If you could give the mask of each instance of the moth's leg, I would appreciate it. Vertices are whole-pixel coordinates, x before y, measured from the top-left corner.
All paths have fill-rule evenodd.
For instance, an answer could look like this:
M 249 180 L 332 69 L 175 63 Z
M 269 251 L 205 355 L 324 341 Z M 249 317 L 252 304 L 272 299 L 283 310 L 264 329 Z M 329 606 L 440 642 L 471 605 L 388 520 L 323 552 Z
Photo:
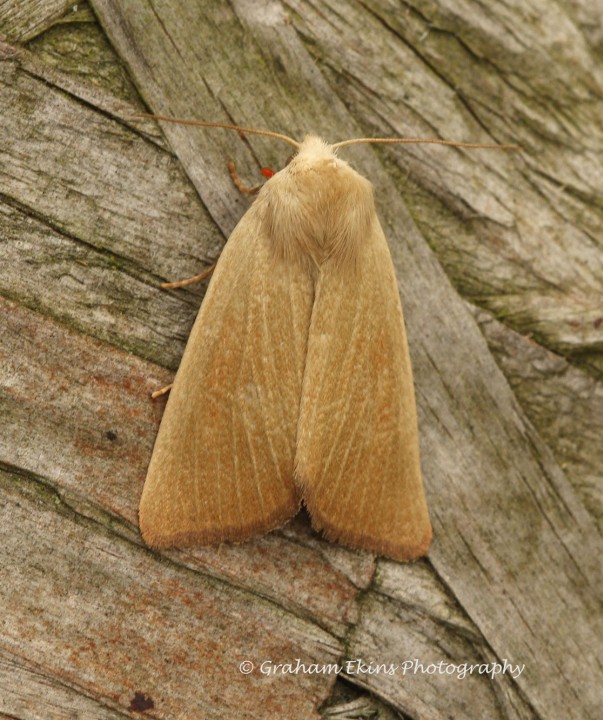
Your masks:
M 210 267 L 198 275 L 193 277 L 169 283 L 162 283 L 160 287 L 168 289 L 184 287 L 190 285 L 200 282 L 204 280 L 212 273 L 216 266 L 216 263 L 213 263 Z
M 262 185 L 253 188 L 245 184 L 239 177 L 236 171 L 235 165 L 232 161 L 228 163 L 228 168 L 233 182 L 235 186 L 242 194 L 250 195 L 254 195 L 258 193 L 262 186 Z
M 155 399 L 165 394 L 171 390 L 173 386 L 173 383 L 169 384 L 169 385 L 162 388 L 151 393 L 151 399 Z
M 196 276 L 182 280 L 170 283 L 162 283 L 161 288 L 180 288 L 200 282 L 207 278 L 213 271 L 217 263 L 213 263 L 208 269 Z M 151 394 L 151 398 L 155 399 L 165 394 L 171 390 L 174 384 L 171 384 L 155 391 Z

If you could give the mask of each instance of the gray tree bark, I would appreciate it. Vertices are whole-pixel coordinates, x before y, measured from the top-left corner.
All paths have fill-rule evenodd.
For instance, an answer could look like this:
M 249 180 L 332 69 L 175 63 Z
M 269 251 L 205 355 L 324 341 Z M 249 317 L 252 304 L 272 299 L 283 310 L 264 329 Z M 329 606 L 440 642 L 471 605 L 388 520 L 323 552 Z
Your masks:
M 413 718 L 598 718 L 603 697 L 601 638 L 603 347 L 603 100 L 601 11 L 584 0 L 556 4 L 546 0 L 487 5 L 472 2 L 216 1 L 95 0 L 89 5 L 48 0 L 0 1 L 0 260 L 1 555 L 0 716 L 26 718 L 119 718 L 146 707 L 156 718 L 392 718 L 397 712 Z M 231 184 L 225 164 L 234 159 L 243 178 L 259 182 L 259 166 L 282 167 L 289 149 L 269 139 L 132 119 L 140 111 L 265 128 L 300 138 L 312 131 L 331 141 L 364 136 L 438 137 L 471 142 L 519 143 L 521 153 L 448 149 L 432 146 L 352 147 L 340 153 L 374 183 L 379 215 L 390 243 L 406 317 L 419 407 L 422 460 L 435 537 L 428 558 L 407 566 L 329 544 L 312 531 L 303 514 L 278 532 L 238 546 L 155 553 L 145 548 L 137 529 L 137 505 L 164 401 L 150 402 L 150 391 L 171 381 L 204 289 L 161 291 L 160 282 L 194 275 L 216 260 L 228 235 L 249 204 Z M 425 666 L 504 663 L 526 666 L 521 675 L 402 673 L 402 662 L 416 659 Z M 343 672 L 261 675 L 260 662 L 294 663 L 340 663 Z M 345 662 L 353 659 L 399 666 L 396 673 L 360 673 Z M 256 667 L 248 676 L 238 670 L 245 659 Z

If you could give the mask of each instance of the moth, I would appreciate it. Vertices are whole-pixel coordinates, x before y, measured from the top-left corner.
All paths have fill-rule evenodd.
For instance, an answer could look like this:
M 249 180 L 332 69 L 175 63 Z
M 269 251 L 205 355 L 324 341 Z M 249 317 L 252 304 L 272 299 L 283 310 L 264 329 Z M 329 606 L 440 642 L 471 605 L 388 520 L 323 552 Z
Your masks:
M 421 474 L 414 386 L 399 292 L 389 249 L 376 213 L 372 184 L 337 155 L 338 147 L 365 139 L 331 145 L 313 135 L 300 142 L 273 133 L 237 128 L 286 140 L 297 149 L 292 161 L 265 183 L 231 235 L 219 259 L 189 339 L 163 415 L 140 502 L 140 526 L 145 542 L 154 547 L 205 545 L 244 540 L 282 526 L 305 504 L 314 528 L 333 541 L 403 561 L 419 558 L 429 550 L 432 532 Z M 220 124 L 187 121 L 193 124 L 228 127 Z

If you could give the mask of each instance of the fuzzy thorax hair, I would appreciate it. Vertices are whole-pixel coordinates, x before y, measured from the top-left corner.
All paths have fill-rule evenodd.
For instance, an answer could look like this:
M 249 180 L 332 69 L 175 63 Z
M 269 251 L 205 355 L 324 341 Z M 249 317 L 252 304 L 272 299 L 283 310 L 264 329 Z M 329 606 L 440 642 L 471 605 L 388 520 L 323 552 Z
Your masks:
M 260 191 L 256 203 L 262 215 L 265 229 L 272 241 L 276 257 L 285 260 L 318 267 L 329 259 L 338 264 L 355 266 L 359 247 L 370 231 L 371 223 L 376 220 L 372 186 L 370 182 L 356 172 L 344 161 L 337 157 L 333 147 L 317 136 L 306 136 L 298 152 L 287 166 L 271 178 Z

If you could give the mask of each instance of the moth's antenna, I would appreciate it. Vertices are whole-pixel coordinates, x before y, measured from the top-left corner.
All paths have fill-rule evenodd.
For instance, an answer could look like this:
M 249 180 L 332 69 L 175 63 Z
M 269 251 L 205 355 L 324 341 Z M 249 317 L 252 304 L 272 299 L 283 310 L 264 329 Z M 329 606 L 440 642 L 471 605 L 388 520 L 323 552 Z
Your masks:
M 521 150 L 521 146 L 513 145 L 483 144 L 459 142 L 437 139 L 405 138 L 357 138 L 338 142 L 331 146 L 334 148 L 338 148 L 355 144 L 381 143 L 382 144 L 434 144 L 462 148 L 485 149 L 516 150 Z
M 170 117 L 157 115 L 140 113 L 142 114 L 136 114 L 130 117 L 137 118 L 141 118 L 152 119 L 179 124 L 186 125 L 206 127 L 214 127 L 227 129 L 249 134 L 253 134 L 272 138 L 285 141 L 299 150 L 300 143 L 285 135 L 273 132 L 248 128 L 229 124 L 214 122 L 206 122 L 194 120 L 188 120 L 178 119 Z

